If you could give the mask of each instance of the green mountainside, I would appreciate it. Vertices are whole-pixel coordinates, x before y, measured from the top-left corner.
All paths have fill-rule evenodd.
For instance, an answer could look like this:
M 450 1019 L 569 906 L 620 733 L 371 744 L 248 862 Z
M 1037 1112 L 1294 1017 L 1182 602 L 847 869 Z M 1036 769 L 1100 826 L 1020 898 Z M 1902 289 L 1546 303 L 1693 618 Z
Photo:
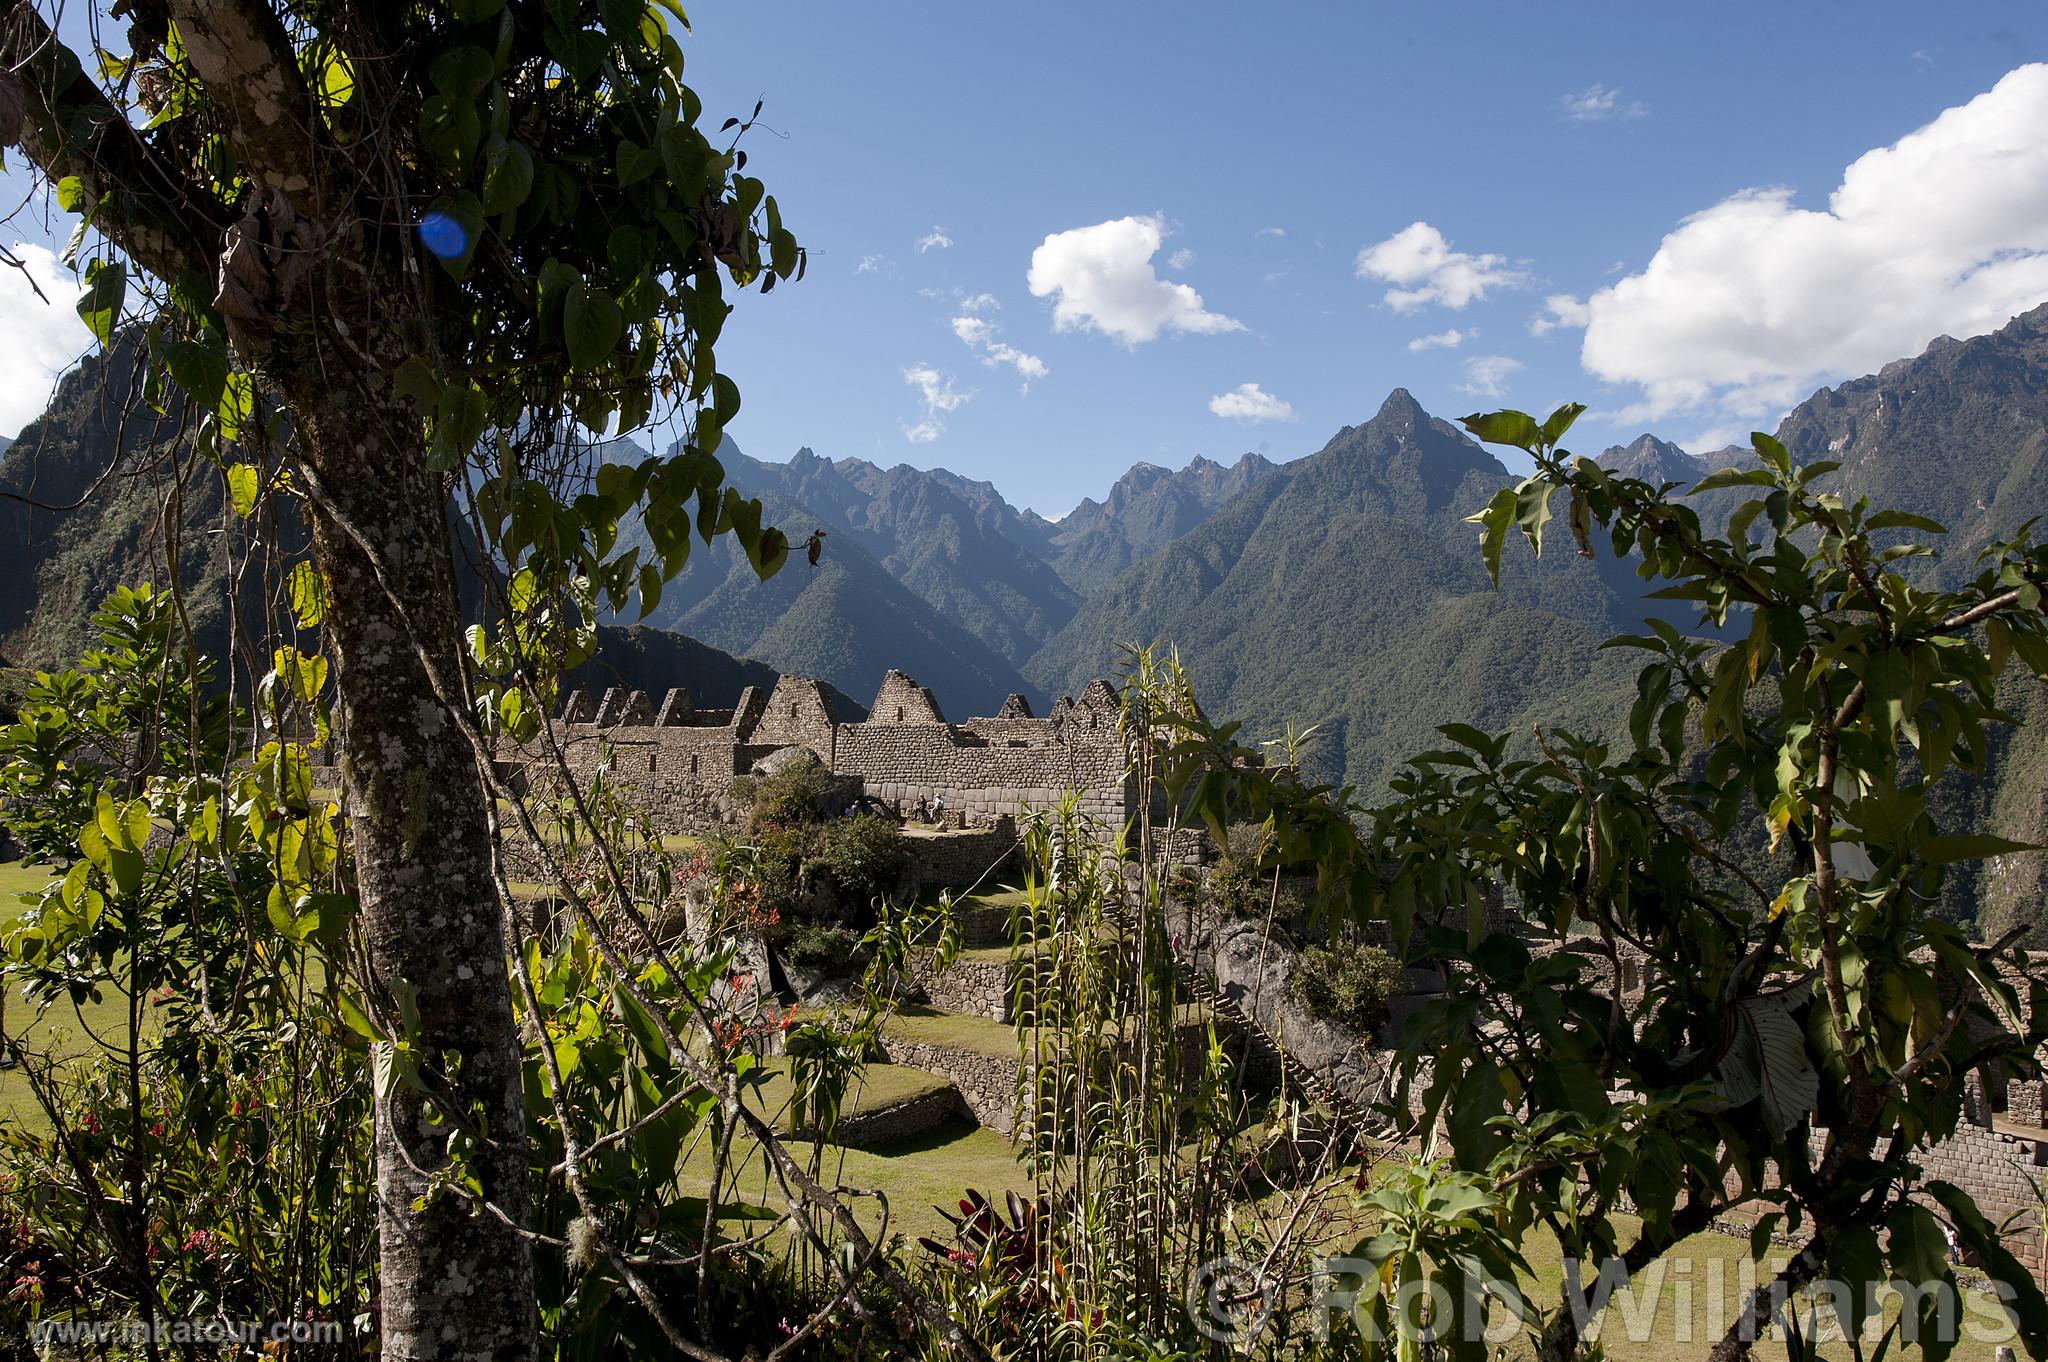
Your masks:
M 1133 565 L 1207 521 L 1217 508 L 1273 471 L 1276 465 L 1255 453 L 1247 453 L 1229 467 L 1199 455 L 1177 472 L 1147 463 L 1136 464 L 1118 479 L 1101 503 L 1086 497 L 1058 523 L 1041 522 L 1052 564 L 1068 585 L 1085 596 L 1100 590 Z
M 729 707 L 748 685 L 772 690 L 780 674 L 777 668 L 751 658 L 735 657 L 681 633 L 642 626 L 602 627 L 598 656 L 569 673 L 564 688 L 580 689 L 595 697 L 612 687 L 646 691 L 657 705 L 665 692 L 674 687 L 686 688 L 699 705 L 714 708 Z M 842 721 L 855 722 L 867 716 L 867 707 L 828 682 L 823 684 L 829 701 Z
M 1456 720 L 1494 728 L 1542 722 L 1606 722 L 1613 688 L 1627 683 L 1625 661 L 1593 650 L 1634 600 L 1633 578 L 1611 561 L 1590 563 L 1567 553 L 1509 563 L 1498 596 L 1489 586 L 1466 515 L 1481 507 L 1508 475 L 1500 462 L 1449 424 L 1429 416 L 1404 389 L 1394 391 L 1371 422 L 1342 430 L 1316 455 L 1271 472 L 1222 506 L 1209 520 L 1113 581 L 1031 661 L 1026 674 L 1048 690 L 1068 689 L 1115 658 L 1124 642 L 1170 643 L 1179 649 L 1210 712 L 1244 721 L 1250 733 L 1275 737 L 1289 722 L 1322 726 L 1310 758 L 1325 770 L 1376 790 L 1401 755 L 1433 745 L 1435 725 Z
M 1014 667 L 1020 665 L 1080 608 L 1081 598 L 1030 543 L 1034 537 L 1021 516 L 989 483 L 973 483 L 943 470 L 928 472 L 901 465 L 887 469 L 859 459 L 825 460 L 804 447 L 785 464 L 761 463 L 723 446 L 719 456 L 734 484 L 755 495 L 775 494 L 805 508 L 828 529 L 827 554 L 849 541 L 859 546 L 899 582 L 945 618 L 966 629 Z M 816 527 L 793 519 L 784 527 L 798 540 Z
M 576 681 L 589 688 L 686 686 L 715 702 L 780 670 L 822 677 L 857 711 L 890 666 L 910 671 L 956 717 L 992 712 L 1011 690 L 1042 699 L 1116 670 L 1124 643 L 1172 643 L 1190 667 L 1206 706 L 1264 738 L 1314 723 L 1311 762 L 1375 795 L 1404 756 L 1435 744 L 1435 725 L 1453 720 L 1524 732 L 1537 721 L 1614 734 L 1633 688 L 1629 658 L 1596 647 L 1652 610 L 1627 564 L 1555 550 L 1538 563 L 1512 538 L 1498 593 L 1486 581 L 1467 516 L 1511 476 L 1492 455 L 1396 389 L 1368 423 L 1340 430 L 1318 454 L 1279 466 L 1252 454 L 1229 466 L 1199 458 L 1177 473 L 1141 463 L 1058 523 L 1012 507 L 991 484 L 953 474 L 799 454 L 787 464 L 755 462 L 728 441 L 721 460 L 794 541 L 827 530 L 817 566 L 797 554 L 779 576 L 762 584 L 732 544 L 701 548 L 641 629 L 605 629 L 602 655 Z M 26 669 L 75 658 L 95 603 L 117 583 L 168 580 L 173 556 L 202 648 L 219 657 L 231 648 L 226 556 L 239 531 L 212 470 L 190 470 L 171 431 L 138 400 L 135 350 L 121 343 L 60 383 L 49 410 L 0 452 L 0 699 Z M 2048 305 L 1985 337 L 1935 340 L 1922 355 L 1815 394 L 1787 416 L 1778 433 L 1800 460 L 1839 459 L 1830 489 L 1930 516 L 1950 529 L 1941 557 L 1920 569 L 1944 584 L 1968 579 L 1977 551 L 2048 508 Z M 2001 699 L 2034 725 L 1997 749 L 1991 779 L 1944 792 L 1946 820 L 2024 840 L 2048 842 L 2048 699 L 2031 679 L 2008 675 Z M 1949 894 L 1985 928 L 2044 915 L 2048 856 L 2025 852 L 1956 877 Z M 1749 455 L 1739 448 L 1694 456 L 1649 433 L 1597 456 L 1610 467 L 1681 486 Z M 275 579 L 267 562 L 243 578 L 243 618 L 257 619 Z M 1694 498 L 1704 519 L 1725 518 L 1739 491 Z M 288 516 L 276 532 L 288 557 L 304 547 Z M 166 491 L 182 487 L 175 517 L 164 516 Z M 1654 607 L 1689 629 L 1686 612 Z
M 90 614 L 113 587 L 147 582 L 163 589 L 172 582 L 170 545 L 176 544 L 177 582 L 202 652 L 219 659 L 235 646 L 230 627 L 227 544 L 240 523 L 223 504 L 220 476 L 211 468 L 189 469 L 174 427 L 138 400 L 135 350 L 119 343 L 107 355 L 89 357 L 59 384 L 50 407 L 10 442 L 0 443 L 0 645 L 0 715 L 10 710 L 32 670 L 60 668 L 74 662 L 91 638 Z M 615 685 L 657 692 L 682 685 L 709 704 L 729 703 L 744 685 L 772 685 L 777 671 L 766 663 L 733 656 L 693 639 L 654 629 L 601 627 L 598 655 L 572 678 L 572 684 L 598 689 Z M 244 577 L 240 676 L 260 675 L 270 665 L 245 640 L 264 628 L 262 613 L 280 572 L 305 551 L 304 529 L 285 511 L 276 528 L 279 552 L 261 557 Z M 832 697 L 848 714 L 865 711 L 844 693 Z M 166 492 L 178 487 L 177 516 L 165 516 Z
M 891 667 L 903 669 L 933 691 L 949 717 L 993 714 L 1008 693 L 1032 689 L 1014 667 L 966 628 L 950 620 L 898 580 L 851 535 L 809 507 L 758 485 L 746 489 L 761 496 L 765 518 L 799 542 L 821 524 L 829 531 L 819 563 L 812 567 L 798 551 L 778 574 L 763 583 L 729 538 L 709 547 L 696 543 L 690 561 L 644 620 L 634 621 L 632 609 L 618 619 L 683 632 L 724 651 L 759 659 L 783 671 L 819 677 L 866 702 Z M 621 526 L 620 543 L 629 547 L 645 536 L 637 522 Z

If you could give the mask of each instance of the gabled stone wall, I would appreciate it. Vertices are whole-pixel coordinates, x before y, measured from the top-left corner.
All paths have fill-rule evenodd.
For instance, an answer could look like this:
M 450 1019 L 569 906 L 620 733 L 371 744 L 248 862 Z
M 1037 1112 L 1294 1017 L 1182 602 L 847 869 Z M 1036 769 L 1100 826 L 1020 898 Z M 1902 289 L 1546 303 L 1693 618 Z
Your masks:
M 1107 825 L 1119 825 L 1137 810 L 1135 784 L 1126 774 L 1118 727 L 1120 700 L 1106 681 L 1092 682 L 1079 699 L 1061 697 L 1047 719 L 1034 718 L 1022 696 L 1009 697 L 999 716 L 948 723 L 931 693 L 901 671 L 891 670 L 883 680 L 868 720 L 841 723 L 822 684 L 810 677 L 782 677 L 770 693 L 749 686 L 730 709 L 699 709 L 687 690 L 671 690 L 657 701 L 643 692 L 614 688 L 599 696 L 578 692 L 569 697 L 551 728 L 579 779 L 591 779 L 609 750 L 611 779 L 621 796 L 650 815 L 665 834 L 700 831 L 744 816 L 731 794 L 732 783 L 781 751 L 799 747 L 899 815 L 942 808 L 950 826 L 991 827 L 1076 792 L 1085 813 Z M 528 748 L 513 756 L 534 789 L 548 789 L 552 764 L 545 751 Z

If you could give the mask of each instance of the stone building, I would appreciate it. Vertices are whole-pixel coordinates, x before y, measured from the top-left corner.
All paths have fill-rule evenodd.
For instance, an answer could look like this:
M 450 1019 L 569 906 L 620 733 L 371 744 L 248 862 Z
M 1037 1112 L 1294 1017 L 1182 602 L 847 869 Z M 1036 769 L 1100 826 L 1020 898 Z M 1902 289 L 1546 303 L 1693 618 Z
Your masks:
M 770 692 L 748 686 L 729 709 L 699 708 L 685 689 L 670 690 L 656 706 L 644 692 L 611 689 L 595 700 L 580 691 L 569 696 L 550 730 L 580 780 L 594 776 L 607 760 L 613 788 L 667 834 L 700 831 L 744 816 L 732 792 L 735 781 L 806 752 L 841 779 L 848 800 L 876 800 L 900 814 L 939 808 L 956 827 L 987 827 L 1073 793 L 1085 814 L 1115 826 L 1137 812 L 1137 783 L 1128 776 L 1119 732 L 1120 698 L 1108 681 L 1093 681 L 1078 698 L 1060 697 L 1047 718 L 1035 717 L 1025 696 L 1011 694 L 995 716 L 949 723 L 930 691 L 893 668 L 884 678 L 867 718 L 851 722 L 836 714 L 826 689 L 812 677 L 782 676 Z M 544 782 L 551 763 L 532 747 L 507 754 L 529 781 Z

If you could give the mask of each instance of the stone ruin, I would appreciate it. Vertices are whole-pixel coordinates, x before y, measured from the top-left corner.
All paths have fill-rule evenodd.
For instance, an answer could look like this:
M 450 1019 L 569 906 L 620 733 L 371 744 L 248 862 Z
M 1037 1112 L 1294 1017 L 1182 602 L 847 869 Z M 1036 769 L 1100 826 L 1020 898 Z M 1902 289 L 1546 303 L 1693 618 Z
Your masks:
M 1116 827 L 1138 811 L 1138 782 L 1128 774 L 1119 732 L 1120 696 L 1106 680 L 1092 681 L 1078 697 L 1060 697 L 1046 718 L 1035 717 L 1024 695 L 1010 694 L 994 717 L 949 722 L 929 690 L 894 668 L 885 675 L 867 719 L 849 723 L 835 712 L 825 687 L 815 678 L 783 675 L 771 689 L 745 687 L 731 708 L 699 708 L 687 689 L 670 689 L 657 707 L 643 691 L 612 688 L 597 697 L 572 692 L 550 730 L 580 782 L 609 755 L 613 788 L 665 833 L 693 833 L 741 820 L 746 812 L 733 790 L 736 782 L 807 754 L 840 779 L 848 802 L 876 802 L 902 816 L 940 808 L 950 828 L 991 828 L 1073 794 L 1086 816 Z M 532 784 L 545 782 L 553 764 L 539 751 L 516 749 L 505 755 Z

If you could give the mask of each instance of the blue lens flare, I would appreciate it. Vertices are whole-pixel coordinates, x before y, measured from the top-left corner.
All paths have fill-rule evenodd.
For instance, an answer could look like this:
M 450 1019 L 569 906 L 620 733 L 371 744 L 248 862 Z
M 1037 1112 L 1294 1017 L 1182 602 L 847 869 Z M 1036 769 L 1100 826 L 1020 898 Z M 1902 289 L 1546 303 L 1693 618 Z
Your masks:
M 431 212 L 422 217 L 418 229 L 422 242 L 430 252 L 442 259 L 453 259 L 463 255 L 468 243 L 467 232 L 461 224 L 449 215 L 439 212 Z

